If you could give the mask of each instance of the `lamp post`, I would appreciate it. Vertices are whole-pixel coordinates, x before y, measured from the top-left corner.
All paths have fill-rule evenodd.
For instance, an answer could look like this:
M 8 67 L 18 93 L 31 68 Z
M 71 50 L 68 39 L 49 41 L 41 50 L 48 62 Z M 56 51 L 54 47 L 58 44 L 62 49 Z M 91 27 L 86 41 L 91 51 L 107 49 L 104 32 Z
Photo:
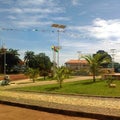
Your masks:
M 80 61 L 81 57 L 81 51 L 77 51 L 78 55 L 78 63 L 79 65 L 78 66 L 79 71 L 81 67 Z
M 60 28 L 63 29 L 67 26 L 59 24 L 58 24 L 52 24 L 52 27 L 58 28 L 57 32 L 58 32 L 58 48 L 59 48 L 58 52 L 57 65 L 59 68 L 59 56 L 60 44 L 60 37 L 59 33 L 62 31 L 59 30 Z
M 2 45 L 1 51 L 4 55 L 4 77 L 6 74 L 6 53 L 7 47 L 6 49 L 5 45 Z
M 115 50 L 117 49 L 111 49 L 112 61 L 112 67 L 114 70 L 114 62 Z
M 78 60 L 82 59 L 81 58 L 81 51 L 77 51 L 78 55 Z

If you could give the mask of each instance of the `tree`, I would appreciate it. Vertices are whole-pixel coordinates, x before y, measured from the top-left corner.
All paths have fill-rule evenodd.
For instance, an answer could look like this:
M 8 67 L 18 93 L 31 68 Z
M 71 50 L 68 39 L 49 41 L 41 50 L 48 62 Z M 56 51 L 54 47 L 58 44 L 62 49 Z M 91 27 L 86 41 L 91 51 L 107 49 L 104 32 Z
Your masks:
M 35 56 L 33 51 L 26 51 L 25 53 L 24 60 L 26 64 L 27 67 L 30 67 L 30 61 L 33 60 L 34 56 Z
M 28 68 L 25 73 L 25 75 L 26 75 L 31 79 L 32 79 L 33 82 L 35 82 L 35 81 L 39 75 L 39 70 L 38 69 Z
M 19 59 L 20 53 L 19 55 L 18 50 L 11 49 L 10 48 L 6 54 L 6 62 L 7 66 L 7 70 L 10 74 L 10 72 L 13 68 L 15 65 L 19 65 L 21 61 L 20 57 Z
M 21 61 L 21 59 L 19 57 L 18 50 L 16 50 L 9 48 L 11 49 L 6 50 L 6 52 L 2 53 L 1 51 L 0 58 L 0 64 L 1 72 L 5 71 L 4 70 L 4 58 L 5 60 L 4 56 L 5 54 L 6 58 L 6 70 L 9 74 L 11 72 L 14 66 L 19 64 Z
M 96 52 L 97 53 L 93 55 L 100 54 L 102 55 L 101 60 L 105 58 L 109 59 L 109 62 L 105 63 L 103 63 L 100 65 L 104 68 L 108 68 L 110 63 L 112 62 L 112 58 L 108 53 L 103 50 L 100 50 Z
M 93 76 L 93 82 L 97 81 L 96 80 L 96 76 L 99 72 L 99 71 L 102 66 L 102 64 L 104 64 L 110 62 L 110 59 L 108 57 L 104 57 L 103 58 L 104 54 L 101 54 L 97 53 L 99 54 L 89 55 L 84 56 L 85 60 L 87 60 L 87 61 L 89 65 L 89 69 Z
M 56 77 L 59 84 L 59 87 L 62 88 L 62 84 L 64 79 L 69 77 L 69 70 L 65 67 L 64 66 L 56 68 L 56 72 L 55 77 Z
M 115 72 L 120 72 L 120 63 L 115 62 L 114 65 Z M 112 66 L 112 65 L 111 64 L 111 66 Z
M 29 67 L 35 69 L 37 69 L 35 68 L 39 69 L 40 73 L 40 75 L 44 76 L 44 80 L 45 78 L 51 70 L 52 63 L 51 62 L 49 57 L 44 54 L 46 53 L 40 53 L 36 55 L 35 56 L 34 52 L 30 51 L 27 51 L 24 58 L 28 66 Z

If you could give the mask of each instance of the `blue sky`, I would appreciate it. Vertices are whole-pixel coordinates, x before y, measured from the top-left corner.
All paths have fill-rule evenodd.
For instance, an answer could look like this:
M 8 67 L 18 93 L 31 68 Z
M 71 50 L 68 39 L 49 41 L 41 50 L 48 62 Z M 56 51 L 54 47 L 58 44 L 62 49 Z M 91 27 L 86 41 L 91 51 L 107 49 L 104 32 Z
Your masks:
M 0 36 L 1 44 L 5 43 L 6 47 L 9 48 L 18 49 L 21 55 L 21 59 L 24 55 L 24 52 L 28 50 L 33 51 L 37 54 L 43 52 L 51 58 L 51 62 L 53 57 L 51 47 L 53 45 L 58 46 L 58 39 L 57 28 L 52 28 L 51 25 L 55 23 L 58 24 L 62 24 L 66 25 L 66 28 L 60 32 L 60 45 L 62 48 L 60 51 L 60 64 L 64 64 L 67 60 L 74 59 L 78 59 L 78 55 L 77 51 L 81 51 L 82 55 L 90 54 L 94 53 L 99 50 L 104 50 L 111 54 L 110 49 L 115 49 L 115 61 L 120 62 L 120 4 L 120 0 L 0 0 Z

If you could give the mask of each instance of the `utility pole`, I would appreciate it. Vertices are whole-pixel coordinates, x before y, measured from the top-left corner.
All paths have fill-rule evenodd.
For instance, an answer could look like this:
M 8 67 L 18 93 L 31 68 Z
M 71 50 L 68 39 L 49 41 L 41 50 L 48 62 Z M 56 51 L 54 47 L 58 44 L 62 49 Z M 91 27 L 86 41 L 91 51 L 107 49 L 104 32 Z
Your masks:
M 58 28 L 57 33 L 58 31 L 58 49 L 59 49 L 57 53 L 58 53 L 57 61 L 57 65 L 59 68 L 59 52 L 61 47 L 60 46 L 60 31 L 61 33 L 60 29 L 64 29 L 66 26 L 65 25 L 57 24 L 52 24 L 52 27 Z
M 7 66 L 6 61 L 6 54 L 7 48 L 5 46 L 5 42 L 4 44 L 2 43 L 1 51 L 4 56 L 4 77 L 6 74 L 6 64 Z
M 114 62 L 115 50 L 117 49 L 111 49 L 112 62 L 112 67 L 114 70 Z
M 78 60 L 82 59 L 81 58 L 81 51 L 77 51 L 78 55 Z
M 79 61 L 78 66 L 79 71 L 81 67 L 80 61 L 81 57 L 81 51 L 77 51 L 78 55 L 78 63 Z

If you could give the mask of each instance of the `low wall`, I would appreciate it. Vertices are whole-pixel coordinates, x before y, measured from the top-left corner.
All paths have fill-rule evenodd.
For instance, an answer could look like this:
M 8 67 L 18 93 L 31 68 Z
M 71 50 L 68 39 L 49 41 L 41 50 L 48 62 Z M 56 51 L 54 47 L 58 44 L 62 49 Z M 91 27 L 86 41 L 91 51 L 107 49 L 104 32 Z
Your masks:
M 112 74 L 106 74 L 102 77 L 105 79 L 112 77 L 113 77 L 118 80 L 120 80 L 120 73 L 114 73 Z
M 9 79 L 13 81 L 16 80 L 28 79 L 28 77 L 23 74 L 12 74 L 8 76 L 11 78 Z M 0 80 L 3 80 L 4 78 L 4 76 L 0 76 Z

